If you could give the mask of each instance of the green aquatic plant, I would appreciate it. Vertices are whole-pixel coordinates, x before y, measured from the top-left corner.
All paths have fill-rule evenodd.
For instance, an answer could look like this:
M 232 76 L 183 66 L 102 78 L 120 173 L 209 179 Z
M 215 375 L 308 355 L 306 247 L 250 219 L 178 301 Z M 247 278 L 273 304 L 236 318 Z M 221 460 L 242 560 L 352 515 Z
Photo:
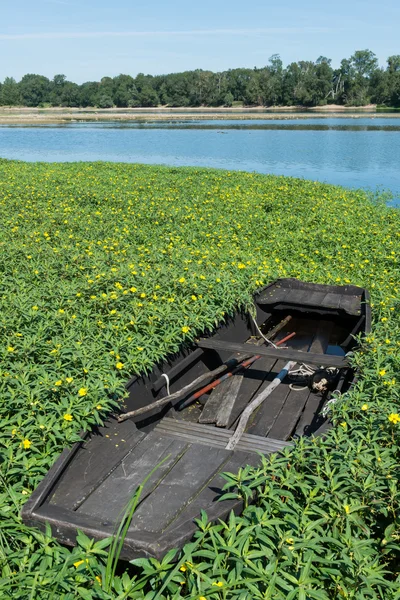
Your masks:
M 124 598 L 311 598 L 398 599 L 399 569 L 399 371 L 400 353 L 399 290 L 400 212 L 370 199 L 364 192 L 302 180 L 217 170 L 100 163 L 37 164 L 0 160 L 0 471 L 0 597 L 17 599 Z M 81 533 L 72 551 L 53 541 L 50 530 L 43 533 L 22 524 L 18 511 L 64 447 L 79 439 L 79 432 L 97 426 L 125 395 L 125 380 L 136 373 L 149 372 L 153 364 L 249 304 L 253 292 L 276 277 L 295 277 L 314 282 L 359 285 L 370 289 L 374 327 L 353 359 L 361 374 L 356 387 L 331 407 L 335 428 L 324 438 L 302 440 L 282 455 L 265 458 L 260 467 L 228 475 L 226 493 L 242 496 L 246 506 L 242 515 L 232 515 L 227 523 L 210 525 L 202 514 L 196 539 L 179 554 L 166 556 L 163 562 L 149 559 L 128 567 L 107 568 L 107 543 L 92 541 Z

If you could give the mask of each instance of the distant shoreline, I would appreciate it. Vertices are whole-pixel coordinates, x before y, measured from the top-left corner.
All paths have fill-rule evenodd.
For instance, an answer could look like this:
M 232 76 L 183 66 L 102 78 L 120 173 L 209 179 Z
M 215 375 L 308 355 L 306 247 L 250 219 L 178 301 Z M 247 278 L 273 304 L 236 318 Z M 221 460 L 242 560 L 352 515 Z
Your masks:
M 52 108 L 0 107 L 0 125 L 23 125 L 58 124 L 80 122 L 119 121 L 151 121 L 190 120 L 194 119 L 201 120 L 253 120 L 329 118 L 360 118 L 371 115 L 372 117 L 387 118 L 400 117 L 400 112 L 377 112 L 376 105 L 369 105 L 362 107 L 345 107 L 338 105 L 328 105 L 321 107 L 306 108 L 302 107 L 272 107 L 267 109 L 263 107 L 240 108 L 214 108 L 210 107 L 190 108 L 112 108 L 108 109 L 88 108 L 66 108 L 58 107 Z

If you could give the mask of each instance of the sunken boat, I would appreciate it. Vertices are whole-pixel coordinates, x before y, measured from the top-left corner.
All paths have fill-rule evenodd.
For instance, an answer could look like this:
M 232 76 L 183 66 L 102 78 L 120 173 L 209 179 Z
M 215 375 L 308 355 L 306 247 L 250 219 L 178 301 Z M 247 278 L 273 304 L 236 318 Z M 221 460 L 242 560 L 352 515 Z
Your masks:
M 139 485 L 160 462 L 164 461 L 147 480 L 124 541 L 121 558 L 129 560 L 138 557 L 162 557 L 170 548 L 178 548 L 191 539 L 201 510 L 205 511 L 211 521 L 226 518 L 231 510 L 241 511 L 240 499 L 219 501 L 225 481 L 220 472 L 237 472 L 243 465 L 258 465 L 261 454 L 278 453 L 301 436 L 320 435 L 330 426 L 324 410 L 335 392 L 344 393 L 353 384 L 356 374 L 349 364 L 348 353 L 354 349 L 360 337 L 369 331 L 371 318 L 368 291 L 354 286 L 332 286 L 307 283 L 293 279 L 280 279 L 267 286 L 254 296 L 254 315 L 238 312 L 235 317 L 170 360 L 156 366 L 149 376 L 133 378 L 127 385 L 129 396 L 124 405 L 124 413 L 110 417 L 105 425 L 86 435 L 70 449 L 65 449 L 24 506 L 22 513 L 24 523 L 44 529 L 49 522 L 54 536 L 64 543 L 74 545 L 78 529 L 97 540 L 112 536 L 126 507 Z

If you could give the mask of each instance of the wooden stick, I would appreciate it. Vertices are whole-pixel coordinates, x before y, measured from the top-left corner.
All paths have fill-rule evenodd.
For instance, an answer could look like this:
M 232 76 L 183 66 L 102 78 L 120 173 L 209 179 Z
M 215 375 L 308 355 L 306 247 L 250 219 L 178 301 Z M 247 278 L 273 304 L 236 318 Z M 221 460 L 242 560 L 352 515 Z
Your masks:
M 233 450 L 239 441 L 245 430 L 248 421 L 251 415 L 274 390 L 284 379 L 290 370 L 292 370 L 297 363 L 293 361 L 289 361 L 284 367 L 273 381 L 249 404 L 243 412 L 235 432 L 231 437 L 226 447 L 227 450 Z
M 215 377 L 226 370 L 236 366 L 242 361 L 252 357 L 254 353 L 248 353 L 241 356 L 236 359 L 231 359 L 219 367 L 212 371 L 205 373 L 183 388 L 172 394 L 164 397 L 159 400 L 138 409 L 122 414 L 117 417 L 118 422 L 122 422 L 130 418 L 144 414 L 154 409 L 163 407 L 171 401 L 186 395 L 189 392 L 208 379 Z M 269 334 L 270 338 L 275 336 L 290 320 L 292 317 L 289 315 L 272 330 Z M 260 346 L 265 343 L 263 338 L 255 342 L 254 346 Z
M 156 408 L 160 408 L 171 401 L 185 395 L 204 381 L 221 373 L 231 366 L 235 366 L 232 363 L 228 365 L 228 361 L 213 371 L 205 373 L 186 386 L 174 393 L 161 398 L 161 399 L 138 409 L 122 414 L 117 417 L 118 422 L 124 421 L 132 417 L 140 415 Z

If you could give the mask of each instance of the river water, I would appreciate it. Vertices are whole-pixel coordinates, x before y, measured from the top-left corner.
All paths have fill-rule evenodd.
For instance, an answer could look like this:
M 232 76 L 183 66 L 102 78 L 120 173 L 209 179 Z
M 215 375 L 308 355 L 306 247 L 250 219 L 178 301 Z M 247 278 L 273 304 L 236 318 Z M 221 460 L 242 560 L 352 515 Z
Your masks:
M 400 203 L 400 119 L 372 117 L 253 120 L 144 121 L 140 122 L 91 122 L 41 126 L 0 126 L 0 157 L 32 161 L 115 161 L 175 165 L 201 166 L 287 175 L 376 191 L 390 190 L 393 194 L 395 205 Z

